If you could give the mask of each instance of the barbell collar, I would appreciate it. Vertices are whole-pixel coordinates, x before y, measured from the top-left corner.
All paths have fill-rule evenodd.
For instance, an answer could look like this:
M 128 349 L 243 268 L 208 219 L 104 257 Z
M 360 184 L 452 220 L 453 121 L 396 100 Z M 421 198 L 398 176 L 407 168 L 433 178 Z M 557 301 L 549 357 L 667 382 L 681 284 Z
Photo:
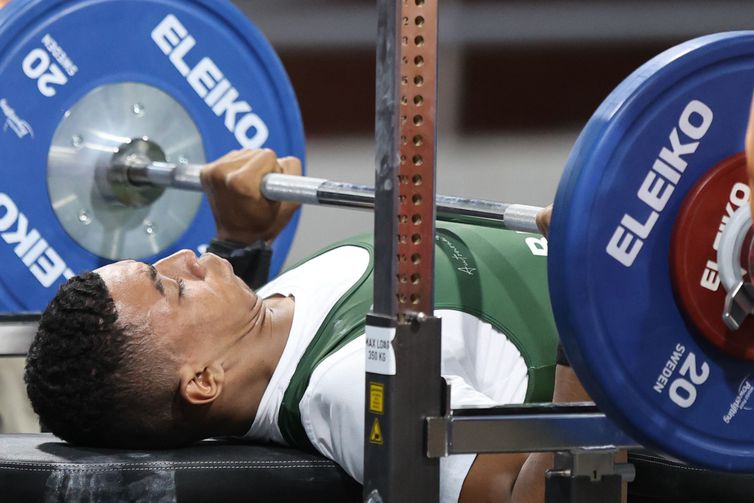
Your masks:
M 751 225 L 751 212 L 748 203 L 735 211 L 725 226 L 720 239 L 717 258 L 720 278 L 726 293 L 726 297 L 722 317 L 724 323 L 730 331 L 737 331 L 748 315 L 754 312 L 754 287 L 748 282 L 744 281 L 740 263 L 741 252 L 746 235 Z
M 140 159 L 136 158 L 130 158 L 125 160 L 127 171 L 127 177 L 130 182 L 136 185 L 153 185 L 193 191 L 203 191 L 200 176 L 202 165 L 194 164 L 173 163 L 161 162 L 144 162 Z
M 286 201 L 304 204 L 370 209 L 374 208 L 374 189 L 368 186 L 334 181 L 318 178 L 279 174 L 268 174 L 263 178 L 261 190 L 265 198 L 276 201 Z M 540 233 L 536 223 L 536 216 L 542 208 L 534 206 L 501 203 L 493 201 L 452 196 L 437 195 L 436 200 L 437 219 L 442 220 L 505 228 L 510 230 L 534 233 Z M 132 157 L 111 168 L 119 170 L 125 168 L 127 180 L 136 185 L 151 185 L 196 191 L 203 191 L 200 178 L 201 165 L 160 162 L 145 162 L 142 158 Z
M 724 228 L 719 242 L 717 259 L 721 281 L 726 291 L 732 291 L 742 276 L 741 272 L 740 259 L 743 243 L 746 237 L 746 233 L 751 226 L 751 213 L 748 205 L 744 205 L 733 213 Z

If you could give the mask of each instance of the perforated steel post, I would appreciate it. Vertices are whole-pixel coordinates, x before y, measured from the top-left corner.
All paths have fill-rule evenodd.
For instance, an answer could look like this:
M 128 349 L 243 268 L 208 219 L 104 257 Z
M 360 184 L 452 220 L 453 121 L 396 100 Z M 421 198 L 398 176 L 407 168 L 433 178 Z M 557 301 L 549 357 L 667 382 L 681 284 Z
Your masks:
M 440 372 L 440 322 L 433 315 L 435 192 L 437 37 L 437 0 L 380 0 L 377 62 L 375 236 L 375 287 L 374 310 L 367 318 L 366 353 L 365 467 L 364 484 L 365 501 L 403 502 L 437 501 L 439 497 L 439 460 L 426 457 L 425 418 L 441 413 L 442 391 Z
M 433 313 L 433 295 L 435 206 L 436 102 L 437 0 L 409 0 L 402 3 L 400 50 L 400 115 L 399 119 L 400 129 L 400 165 L 397 180 L 399 190 L 398 219 L 398 311 L 400 317 L 421 312 L 430 317 Z

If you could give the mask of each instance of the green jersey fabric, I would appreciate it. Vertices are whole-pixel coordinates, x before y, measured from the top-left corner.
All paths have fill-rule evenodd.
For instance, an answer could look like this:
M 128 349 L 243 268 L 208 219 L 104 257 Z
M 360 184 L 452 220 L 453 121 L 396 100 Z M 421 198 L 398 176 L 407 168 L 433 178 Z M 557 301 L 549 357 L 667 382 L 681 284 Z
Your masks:
M 558 338 L 548 296 L 546 272 L 546 246 L 540 236 L 471 225 L 438 222 L 436 232 L 435 309 L 450 309 L 465 312 L 490 324 L 516 345 L 528 368 L 527 402 L 550 401 L 554 384 L 555 356 Z M 308 386 L 312 373 L 319 363 L 365 331 L 365 317 L 372 304 L 374 250 L 371 237 L 365 235 L 337 243 L 320 252 L 316 256 L 338 247 L 348 245 L 364 248 L 370 253 L 370 261 L 367 270 L 330 311 L 299 362 L 284 395 L 277 425 L 288 444 L 301 449 L 314 450 L 301 423 L 299 404 Z

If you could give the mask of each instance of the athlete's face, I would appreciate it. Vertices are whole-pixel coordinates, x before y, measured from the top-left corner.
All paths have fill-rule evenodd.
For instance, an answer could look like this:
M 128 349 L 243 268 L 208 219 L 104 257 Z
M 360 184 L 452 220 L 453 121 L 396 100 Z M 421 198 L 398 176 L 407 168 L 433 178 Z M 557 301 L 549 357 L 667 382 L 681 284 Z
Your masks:
M 107 285 L 117 309 L 120 322 L 150 327 L 154 335 L 162 339 L 168 349 L 191 360 L 204 358 L 218 353 L 230 346 L 251 327 L 255 314 L 261 307 L 261 302 L 252 290 L 233 273 L 231 265 L 225 260 L 211 254 L 207 254 L 198 259 L 192 251 L 184 250 L 159 261 L 152 266 L 139 262 L 128 260 L 108 265 L 97 270 Z

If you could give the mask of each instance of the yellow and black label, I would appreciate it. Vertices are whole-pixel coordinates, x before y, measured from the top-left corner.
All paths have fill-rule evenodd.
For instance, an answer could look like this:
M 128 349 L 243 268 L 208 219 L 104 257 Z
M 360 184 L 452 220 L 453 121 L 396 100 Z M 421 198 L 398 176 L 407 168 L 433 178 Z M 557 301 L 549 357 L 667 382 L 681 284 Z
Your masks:
M 379 419 L 375 417 L 371 429 L 369 439 L 370 442 L 375 444 L 382 445 L 384 441 L 380 424 Z
M 384 414 L 384 386 L 382 383 L 374 382 L 369 382 L 369 391 L 369 411 L 373 413 L 380 414 Z

